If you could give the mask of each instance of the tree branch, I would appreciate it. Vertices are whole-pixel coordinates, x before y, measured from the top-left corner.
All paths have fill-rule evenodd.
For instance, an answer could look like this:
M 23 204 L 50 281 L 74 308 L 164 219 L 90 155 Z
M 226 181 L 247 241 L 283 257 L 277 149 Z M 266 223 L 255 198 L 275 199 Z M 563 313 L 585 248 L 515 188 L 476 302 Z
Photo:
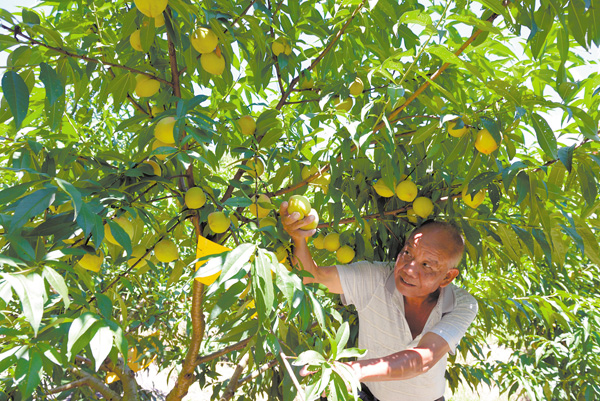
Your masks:
M 303 392 L 302 394 L 302 389 L 287 359 L 288 358 L 281 350 L 280 355 L 280 356 L 285 367 L 288 372 L 293 383 L 297 390 L 297 393 L 300 398 L 301 401 L 305 400 Z
M 73 374 L 82 378 L 86 380 L 86 385 L 95 391 L 99 392 L 106 400 L 111 401 L 122 401 L 123 399 L 117 393 L 112 390 L 107 386 L 99 379 L 77 368 L 71 368 L 70 370 Z
M 195 380 L 194 370 L 197 365 L 196 360 L 204 333 L 204 322 L 202 305 L 204 292 L 204 285 L 197 280 L 193 280 L 193 290 L 191 315 L 192 319 L 192 337 L 181 371 L 173 388 L 166 398 L 166 401 L 180 401 L 188 392 L 189 388 Z
M 195 362 L 196 366 L 213 360 L 227 354 L 237 350 L 243 349 L 253 338 L 253 336 L 251 336 L 237 343 L 230 346 L 224 348 L 220 350 L 204 356 L 197 356 Z
M 247 381 L 252 380 L 259 376 L 267 370 L 273 367 L 277 364 L 277 361 L 278 360 L 274 359 L 269 362 L 261 366 L 260 368 L 244 377 L 238 380 L 238 384 L 242 384 L 246 382 Z
M 250 355 L 249 350 L 241 359 L 236 368 L 231 378 L 229 383 L 219 401 L 227 401 L 231 399 L 234 395 L 237 388 L 239 384 L 239 378 L 241 374 L 246 367 L 248 363 Z
M 382 219 L 388 216 L 394 216 L 401 213 L 405 213 L 409 209 L 412 204 L 410 204 L 398 209 L 382 212 L 384 213 L 378 213 L 361 216 L 364 220 Z M 348 224 L 352 223 L 356 221 L 356 217 L 352 217 L 350 218 L 342 219 L 338 222 L 334 224 L 333 222 L 327 223 L 322 223 L 318 225 L 318 228 L 322 228 L 335 226 L 341 224 Z M 452 198 L 453 199 L 462 197 L 462 194 L 457 194 L 453 195 L 440 198 L 436 203 L 441 203 L 446 201 Z
M 342 35 L 357 14 L 364 5 L 366 0 L 363 0 L 357 7 L 344 26 L 340 30 L 327 46 L 311 64 L 307 69 L 309 71 L 313 69 L 320 61 L 333 47 L 333 46 Z M 297 75 L 291 82 L 275 108 L 280 111 L 287 99 L 293 90 L 295 85 L 298 83 L 301 75 Z M 234 189 L 231 183 L 227 188 L 221 200 L 222 203 L 227 200 L 232 194 Z M 245 171 L 241 169 L 236 172 L 233 180 L 239 180 Z M 257 138 L 257 142 L 259 142 L 261 138 Z M 306 184 L 304 182 L 300 187 Z
M 177 98 L 181 98 L 181 93 L 179 77 L 175 47 L 174 43 L 168 30 L 167 29 L 168 49 L 169 57 L 171 73 L 172 78 L 170 83 L 173 89 L 174 94 Z M 169 5 L 166 10 L 168 14 L 170 19 L 172 20 L 171 15 L 171 11 Z
M 387 117 L 390 124 L 398 121 L 398 119 L 393 119 L 402 111 L 426 89 L 430 85 L 429 80 L 422 85 L 400 106 L 396 109 Z M 454 53 L 457 57 L 464 52 L 464 50 L 484 31 L 480 29 L 473 33 L 469 39 L 456 51 Z M 430 78 L 432 82 L 441 75 L 450 64 L 451 63 L 444 63 Z M 380 123 L 374 128 L 373 132 L 377 132 L 386 125 L 384 123 Z M 486 20 L 489 22 L 493 22 L 498 16 L 498 14 L 493 14 Z
M 169 81 L 144 71 L 137 70 L 133 68 L 118 64 L 101 60 L 83 55 L 76 54 L 64 49 L 48 45 L 44 43 L 32 38 L 25 34 L 19 29 L 11 28 L 3 24 L 0 24 L 1 27 L 13 33 L 16 40 L 19 35 L 31 43 L 41 46 L 73 58 L 76 58 L 102 65 L 105 65 L 126 70 L 137 74 L 141 74 L 168 85 L 172 85 Z
M 135 377 L 135 373 L 130 369 L 125 361 L 120 357 L 117 362 L 118 363 L 113 363 L 109 358 L 106 364 L 108 368 L 118 376 L 121 381 L 123 385 L 123 399 L 127 401 L 135 401 L 139 400 L 138 386 Z
M 326 172 L 330 169 L 330 165 L 328 164 L 320 170 L 320 172 L 289 187 L 284 188 L 268 195 L 271 196 L 278 196 L 298 189 L 306 185 L 315 179 L 320 175 Z M 421 93 L 429 86 L 429 82 L 427 82 L 416 90 L 414 94 L 405 101 L 401 106 L 396 109 L 387 117 L 390 123 L 394 123 L 405 118 L 403 117 L 393 120 L 399 113 L 403 110 Z M 455 55 L 459 55 L 475 40 L 477 36 L 483 32 L 482 30 L 478 30 L 455 52 Z M 443 71 L 448 67 L 449 63 L 445 63 L 439 70 L 434 73 L 430 79 L 433 80 L 440 76 Z M 376 132 L 386 125 L 385 123 L 381 123 L 375 126 L 372 132 Z M 407 136 L 414 133 L 416 131 L 410 131 L 396 136 Z M 492 22 L 498 15 L 494 14 L 487 21 Z M 357 149 L 355 144 L 351 146 L 351 152 L 353 152 Z M 338 156 L 338 161 L 341 159 Z
M 53 388 L 48 390 L 48 394 L 55 394 L 70 390 L 76 388 L 87 386 L 88 379 L 87 378 L 84 378 L 77 380 L 67 384 Z
M 341 28 L 327 46 L 311 64 L 306 70 L 311 71 L 332 48 L 339 39 L 343 34 L 354 18 L 365 4 L 365 0 L 363 0 L 357 7 L 349 18 L 345 25 Z M 293 90 L 295 86 L 299 81 L 301 75 L 297 75 L 291 82 L 275 108 L 280 111 L 287 99 Z

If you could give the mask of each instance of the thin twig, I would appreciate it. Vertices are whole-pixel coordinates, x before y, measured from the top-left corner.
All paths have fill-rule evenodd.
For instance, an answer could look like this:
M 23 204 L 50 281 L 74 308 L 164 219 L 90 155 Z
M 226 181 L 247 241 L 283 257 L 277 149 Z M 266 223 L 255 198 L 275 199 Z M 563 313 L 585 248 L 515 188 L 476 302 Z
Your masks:
M 288 358 L 281 350 L 280 355 L 280 356 L 285 367 L 288 372 L 293 383 L 297 390 L 297 393 L 301 400 L 303 401 L 305 400 L 304 396 L 303 391 L 287 359 Z
M 323 167 L 319 173 L 286 188 L 281 189 L 269 195 L 270 196 L 278 196 L 298 189 L 306 185 L 315 179 L 320 175 L 325 173 L 330 170 L 330 163 Z M 416 90 L 414 94 L 405 101 L 401 106 L 394 110 L 388 118 L 389 122 L 392 123 L 399 121 L 401 118 L 394 120 L 392 119 L 396 116 L 403 110 L 421 93 L 430 85 L 428 81 Z M 477 30 L 455 53 L 456 56 L 460 55 L 477 36 L 483 32 L 482 30 Z M 446 63 L 434 74 L 430 78 L 432 81 L 441 75 L 442 72 L 450 65 Z M 373 132 L 376 132 L 383 127 L 386 123 L 380 123 L 374 128 Z M 409 132 L 400 134 L 395 136 L 406 136 L 414 134 L 415 130 Z M 491 22 L 498 16 L 494 14 L 487 20 Z M 351 152 L 353 152 L 357 149 L 356 145 L 352 145 Z M 341 155 L 336 159 L 341 161 Z
M 87 378 L 83 378 L 66 384 L 61 386 L 56 387 L 48 390 L 48 394 L 54 394 L 63 392 L 76 388 L 87 386 L 88 379 Z
M 112 390 L 107 386 L 99 379 L 92 376 L 88 373 L 80 369 L 76 368 L 71 368 L 70 370 L 73 374 L 82 378 L 86 380 L 86 385 L 95 391 L 101 393 L 106 400 L 111 401 L 122 401 L 122 399 L 116 392 Z
M 431 84 L 427 81 L 422 85 L 400 106 L 396 109 L 387 117 L 390 124 L 396 122 L 395 117 L 402 111 L 426 89 Z M 480 29 L 473 33 L 469 39 L 456 51 L 454 53 L 457 57 L 464 52 L 464 50 L 484 31 Z M 450 63 L 445 63 L 431 76 L 430 80 L 433 81 L 441 75 L 450 65 Z M 499 15 L 494 13 L 486 20 L 489 22 L 493 22 Z M 374 129 L 375 133 L 385 126 L 385 123 L 380 123 Z
M 207 355 L 201 356 L 197 356 L 195 362 L 194 362 L 196 366 L 213 360 L 234 351 L 239 350 L 245 347 L 253 338 L 253 336 L 251 336 L 237 343 L 219 350 Z
M 239 379 L 238 383 L 241 384 L 245 383 L 247 381 L 252 380 L 259 376 L 267 370 L 273 367 L 277 364 L 277 361 L 278 360 L 274 359 L 269 362 L 263 365 L 258 369 L 254 371 L 246 376 L 240 379 Z
M 244 369 L 246 368 L 250 357 L 250 352 L 248 351 L 241 359 L 236 368 L 220 400 L 221 401 L 229 401 L 235 394 L 235 392 L 239 385 L 239 378 Z
M 169 58 L 171 73 L 171 81 L 170 83 L 173 89 L 174 94 L 177 98 L 181 98 L 181 94 L 179 77 L 175 47 L 174 43 L 168 30 L 167 29 L 168 48 Z M 172 20 L 170 7 L 167 5 L 167 12 L 170 20 Z
M 313 70 L 315 67 L 323 58 L 329 52 L 344 33 L 347 28 L 365 4 L 365 0 L 363 0 L 357 7 L 348 19 L 344 26 L 340 29 L 324 50 L 320 53 L 306 70 L 309 71 Z M 301 75 L 297 75 L 291 82 L 275 108 L 280 111 L 295 86 L 299 81 Z
M 137 70 L 131 67 L 101 60 L 83 55 L 79 55 L 57 47 L 51 46 L 32 38 L 25 34 L 19 29 L 11 28 L 3 24 L 0 24 L 1 27 L 13 33 L 15 37 L 20 36 L 24 38 L 31 43 L 50 49 L 73 58 L 77 58 L 98 64 L 105 65 L 126 70 L 137 74 L 141 74 L 168 85 L 172 85 L 169 81 L 144 71 Z

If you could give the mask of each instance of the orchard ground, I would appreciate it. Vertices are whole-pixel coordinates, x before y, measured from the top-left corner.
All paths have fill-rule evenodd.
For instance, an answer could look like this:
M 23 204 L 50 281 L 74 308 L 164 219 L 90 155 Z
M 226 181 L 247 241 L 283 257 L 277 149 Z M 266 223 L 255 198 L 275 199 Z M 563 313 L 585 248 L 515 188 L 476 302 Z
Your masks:
M 147 369 L 137 374 L 137 378 L 141 388 L 152 392 L 157 399 L 163 399 L 175 383 L 177 375 L 177 371 L 166 370 L 160 371 L 156 364 L 152 363 Z M 500 395 L 497 387 L 487 385 L 483 382 L 480 387 L 476 390 L 471 389 L 467 386 L 461 384 L 454 394 L 448 387 L 446 390 L 445 397 L 447 401 L 477 401 L 481 400 L 490 401 L 527 401 L 527 398 L 513 396 L 509 398 L 506 394 Z M 212 387 L 208 386 L 202 390 L 197 382 L 190 387 L 188 394 L 184 397 L 183 401 L 211 401 Z M 489 360 L 500 360 L 506 362 L 511 354 L 510 350 L 492 344 L 487 351 L 489 351 Z M 227 380 L 232 376 L 235 366 L 227 362 L 220 362 L 217 367 L 217 372 L 221 375 L 219 380 Z M 267 401 L 267 397 L 260 397 L 255 401 Z

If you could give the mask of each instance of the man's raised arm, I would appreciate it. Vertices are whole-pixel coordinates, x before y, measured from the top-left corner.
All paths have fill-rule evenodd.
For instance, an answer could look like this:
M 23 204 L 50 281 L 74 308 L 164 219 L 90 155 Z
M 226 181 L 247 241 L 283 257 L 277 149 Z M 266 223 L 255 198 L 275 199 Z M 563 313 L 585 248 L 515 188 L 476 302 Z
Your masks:
M 319 283 L 324 285 L 328 288 L 330 292 L 339 294 L 343 293 L 337 269 L 335 266 L 321 267 L 317 266 L 312 257 L 307 245 L 307 238 L 311 237 L 317 230 L 303 230 L 300 228 L 314 221 L 314 216 L 308 216 L 303 219 L 299 220 L 300 215 L 296 212 L 288 215 L 288 202 L 282 202 L 280 209 L 280 215 L 284 230 L 290 235 L 294 244 L 294 262 L 297 267 L 306 271 L 313 275 L 314 278 L 306 277 L 303 280 L 304 284 L 313 283 Z
M 371 382 L 410 379 L 426 372 L 434 366 L 444 355 L 451 350 L 448 344 L 441 336 L 427 331 L 423 336 L 419 343 L 416 347 L 408 349 L 380 358 L 368 359 L 350 362 L 346 363 L 355 371 L 357 377 L 360 381 Z

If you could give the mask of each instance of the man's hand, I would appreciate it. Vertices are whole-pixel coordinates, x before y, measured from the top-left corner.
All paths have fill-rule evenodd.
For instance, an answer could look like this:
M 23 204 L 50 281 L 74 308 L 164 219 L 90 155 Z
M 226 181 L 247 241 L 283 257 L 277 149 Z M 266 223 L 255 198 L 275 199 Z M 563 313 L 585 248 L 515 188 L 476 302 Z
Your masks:
M 303 230 L 300 228 L 314 221 L 314 216 L 308 216 L 300 220 L 300 214 L 297 212 L 288 215 L 288 202 L 284 201 L 280 207 L 280 213 L 282 224 L 284 229 L 292 238 L 294 242 L 306 241 L 306 238 L 310 237 L 316 233 L 316 229 L 308 230 Z

